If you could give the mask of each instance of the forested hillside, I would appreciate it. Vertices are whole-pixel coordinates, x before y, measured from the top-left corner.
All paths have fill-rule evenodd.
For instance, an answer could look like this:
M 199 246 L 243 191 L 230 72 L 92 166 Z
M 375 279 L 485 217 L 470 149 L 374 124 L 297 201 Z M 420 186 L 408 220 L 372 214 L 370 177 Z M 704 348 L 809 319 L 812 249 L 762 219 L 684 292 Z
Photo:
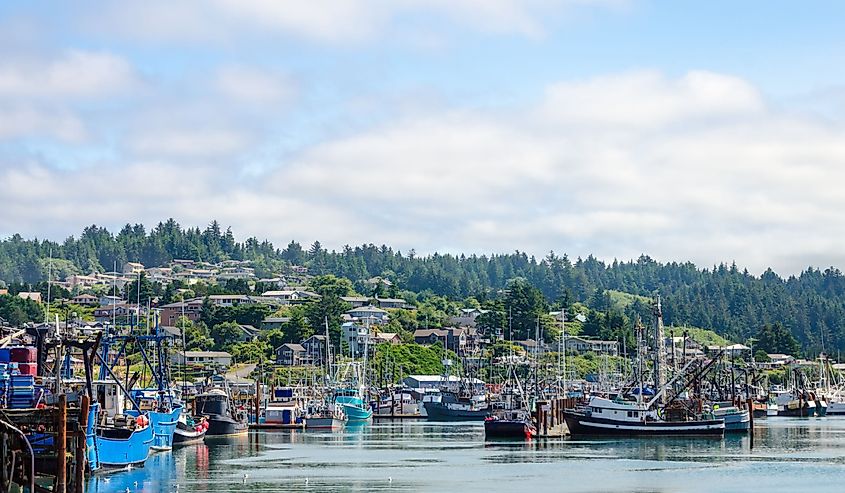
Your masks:
M 574 259 L 552 253 L 541 259 L 519 252 L 502 255 L 442 255 L 416 256 L 413 250 L 404 253 L 385 246 L 365 245 L 329 252 L 317 242 L 306 248 L 293 241 L 283 249 L 253 237 L 238 243 L 230 229 L 224 231 L 216 221 L 203 230 L 196 228 L 183 229 L 172 218 L 149 231 L 142 225 L 127 225 L 116 234 L 96 226 L 87 227 L 78 238 L 72 237 L 60 243 L 16 236 L 0 241 L 0 279 L 4 281 L 34 283 L 47 278 L 47 259 L 52 254 L 54 276 L 108 270 L 127 261 L 139 261 L 147 267 L 161 265 L 178 258 L 215 262 L 227 259 L 252 260 L 260 277 L 280 272 L 292 265 L 307 265 L 309 274 L 333 274 L 351 279 L 356 285 L 376 275 L 392 280 L 400 290 L 427 291 L 454 299 L 474 296 L 481 301 L 494 297 L 512 278 L 522 277 L 544 294 L 551 307 L 581 301 L 600 311 L 603 303 L 612 303 L 610 296 L 595 296 L 609 290 L 645 296 L 661 293 L 666 323 L 711 328 L 734 340 L 743 340 L 758 333 L 762 325 L 779 322 L 786 326 L 809 352 L 845 349 L 845 280 L 838 269 L 810 269 L 785 279 L 770 270 L 757 277 L 731 264 L 700 269 L 691 263 L 659 263 L 644 255 L 633 261 L 605 263 L 592 257 Z

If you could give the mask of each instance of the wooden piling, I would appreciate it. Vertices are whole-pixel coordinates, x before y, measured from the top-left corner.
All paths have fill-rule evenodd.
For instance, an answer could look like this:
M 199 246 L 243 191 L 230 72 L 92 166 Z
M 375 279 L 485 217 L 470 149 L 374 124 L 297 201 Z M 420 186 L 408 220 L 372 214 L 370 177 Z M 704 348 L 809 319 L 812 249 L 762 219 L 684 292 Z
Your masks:
M 56 447 L 56 479 L 54 493 L 66 493 L 67 475 L 67 398 L 66 394 L 60 394 L 58 402 L 59 404 L 59 414 L 57 426 Z
M 749 431 L 750 447 L 753 451 L 754 443 L 754 413 L 752 399 L 748 398 L 746 401 L 747 408 L 749 413 Z
M 87 438 L 86 433 L 88 422 L 88 417 L 90 406 L 90 398 L 86 395 L 82 395 L 80 401 L 80 414 L 78 420 L 79 424 L 76 441 L 74 493 L 84 493 L 85 472 L 87 463 Z
M 255 384 L 256 382 L 256 388 L 254 404 L 255 404 L 255 424 L 260 424 L 260 409 L 261 397 L 260 380 L 256 378 Z

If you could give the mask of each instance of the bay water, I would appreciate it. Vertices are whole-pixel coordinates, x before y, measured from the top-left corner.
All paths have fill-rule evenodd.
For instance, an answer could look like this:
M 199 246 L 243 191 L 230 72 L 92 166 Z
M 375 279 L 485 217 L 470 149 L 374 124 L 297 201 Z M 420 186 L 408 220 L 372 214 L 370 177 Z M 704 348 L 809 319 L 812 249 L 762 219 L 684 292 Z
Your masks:
M 845 418 L 828 417 L 811 419 L 772 418 L 756 421 L 753 449 L 749 435 L 727 435 L 723 438 L 640 438 L 583 440 L 569 439 L 543 439 L 528 441 L 485 441 L 482 423 L 395 422 L 350 426 L 337 432 L 292 430 L 251 432 L 238 438 L 208 438 L 206 443 L 154 454 L 143 468 L 92 477 L 87 491 L 94 493 L 129 492 L 278 492 L 282 491 L 331 492 L 407 491 L 468 493 L 497 491 L 544 492 L 803 492 L 845 492 Z

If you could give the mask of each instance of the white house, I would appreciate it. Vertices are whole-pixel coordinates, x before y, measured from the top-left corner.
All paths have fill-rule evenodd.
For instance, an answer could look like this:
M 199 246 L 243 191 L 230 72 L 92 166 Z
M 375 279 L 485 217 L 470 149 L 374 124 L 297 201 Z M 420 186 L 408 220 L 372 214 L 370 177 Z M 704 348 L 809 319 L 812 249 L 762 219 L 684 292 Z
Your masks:
M 231 354 L 219 351 L 188 351 L 184 353 L 178 352 L 172 354 L 172 361 L 180 365 L 215 366 L 225 368 L 231 366 L 232 360 Z
M 387 323 L 388 319 L 388 312 L 370 305 L 368 306 L 354 308 L 345 312 L 348 315 L 353 319 L 362 323 L 379 324 Z

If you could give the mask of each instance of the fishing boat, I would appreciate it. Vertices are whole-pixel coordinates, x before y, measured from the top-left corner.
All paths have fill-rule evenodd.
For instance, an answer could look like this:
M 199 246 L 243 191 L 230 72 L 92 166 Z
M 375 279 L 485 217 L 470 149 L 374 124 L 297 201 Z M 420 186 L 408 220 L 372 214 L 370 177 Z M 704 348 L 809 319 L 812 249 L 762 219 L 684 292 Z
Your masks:
M 729 402 L 724 402 L 713 405 L 713 414 L 715 418 L 723 419 L 725 423 L 725 432 L 733 432 L 742 433 L 747 432 L 750 428 L 750 415 L 748 410 L 740 409 Z
M 173 445 L 174 434 L 179 420 L 182 414 L 183 406 L 171 398 L 163 396 L 159 398 L 151 398 L 145 397 L 143 392 L 137 391 L 133 393 L 139 405 L 140 410 L 126 410 L 127 415 L 138 417 L 143 410 L 149 419 L 153 428 L 154 438 L 151 447 L 152 451 L 164 451 L 172 449 Z
M 185 446 L 197 444 L 203 442 L 209 426 L 208 422 L 203 417 L 196 421 L 186 413 L 183 412 L 178 421 L 173 436 L 173 446 Z
M 343 428 L 346 418 L 342 406 L 321 406 L 308 413 L 305 418 L 305 429 L 336 430 Z
M 245 412 L 232 409 L 230 397 L 227 392 L 217 386 L 204 393 L 196 396 L 194 402 L 196 415 L 203 417 L 207 420 L 209 425 L 206 432 L 206 436 L 221 436 L 242 434 L 248 432 L 247 417 Z
M 373 411 L 362 398 L 362 390 L 355 388 L 340 388 L 335 391 L 335 405 L 341 408 L 346 418 L 346 422 L 362 422 L 371 419 Z
M 575 410 L 564 410 L 564 419 L 572 436 L 587 435 L 641 436 L 690 436 L 697 435 L 720 436 L 725 433 L 725 421 L 721 419 L 668 419 L 655 409 L 641 403 L 616 399 L 612 400 L 593 395 L 585 407 Z
M 472 395 L 468 395 L 450 391 L 441 391 L 440 400 L 430 400 L 423 403 L 428 421 L 484 421 L 491 413 L 490 405 L 486 400 L 486 396 L 480 394 Z
M 523 409 L 494 409 L 492 415 L 486 418 L 484 422 L 486 438 L 509 438 L 530 439 L 536 436 L 537 432 L 536 428 L 533 423 L 529 412 Z
M 116 469 L 142 465 L 148 458 L 154 438 L 153 428 L 149 420 L 143 415 L 136 417 L 125 415 L 117 415 L 96 426 L 94 438 L 94 448 L 93 452 L 100 467 L 104 469 Z

